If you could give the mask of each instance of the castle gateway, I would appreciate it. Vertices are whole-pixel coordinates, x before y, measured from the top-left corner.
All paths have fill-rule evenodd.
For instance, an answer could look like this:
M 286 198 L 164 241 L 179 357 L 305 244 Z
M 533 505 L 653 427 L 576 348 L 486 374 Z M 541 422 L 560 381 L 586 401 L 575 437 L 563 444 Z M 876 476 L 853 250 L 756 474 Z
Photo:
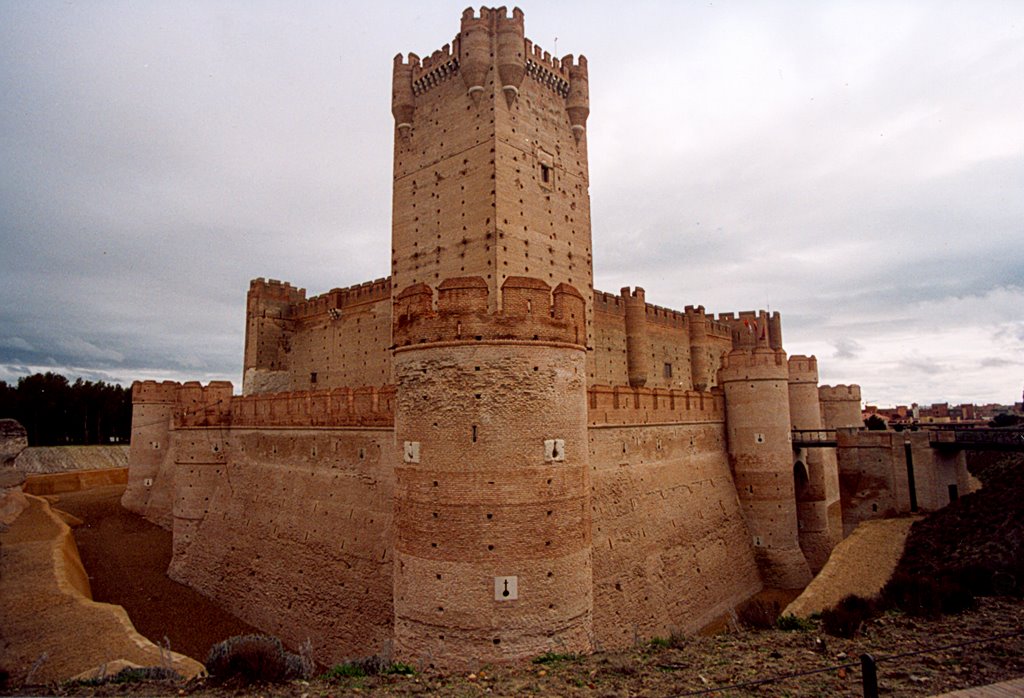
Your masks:
M 584 56 L 555 58 L 525 37 L 521 10 L 466 9 L 456 38 L 427 57 L 396 56 L 393 77 L 394 169 L 391 276 L 308 298 L 303 290 L 275 280 L 254 279 L 247 297 L 243 395 L 233 397 L 230 383 L 135 383 L 128 507 L 173 530 L 172 577 L 209 595 L 241 618 L 295 646 L 309 639 L 323 664 L 386 651 L 406 661 L 449 667 L 630 645 L 639 638 L 698 631 L 767 586 L 799 589 L 824 562 L 843 532 L 835 452 L 793 447 L 790 430 L 860 426 L 859 388 L 818 388 L 815 358 L 785 355 L 778 312 L 707 313 L 698 305 L 676 311 L 647 303 L 641 287 L 614 294 L 593 290 L 587 144 L 588 66 Z

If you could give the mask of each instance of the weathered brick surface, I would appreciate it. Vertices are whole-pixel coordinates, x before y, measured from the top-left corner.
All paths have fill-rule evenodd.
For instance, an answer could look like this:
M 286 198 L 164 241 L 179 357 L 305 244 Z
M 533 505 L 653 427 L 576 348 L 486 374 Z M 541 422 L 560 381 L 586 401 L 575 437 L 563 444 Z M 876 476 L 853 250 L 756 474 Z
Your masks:
M 316 429 L 231 429 L 194 428 L 177 430 L 176 480 L 174 510 L 174 553 L 169 575 L 204 592 L 239 617 L 294 646 L 311 639 L 318 661 L 327 662 L 384 651 L 392 633 L 392 478 L 393 442 L 391 429 L 332 428 Z
M 835 450 L 820 448 L 793 449 L 793 474 L 798 517 L 800 546 L 814 574 L 823 568 L 832 550 L 842 538 L 842 527 L 838 471 Z M 822 412 L 819 397 L 817 359 L 812 356 L 795 355 L 788 358 L 790 423 L 794 429 L 823 429 Z
M 647 426 L 594 425 L 589 431 L 594 497 L 594 634 L 604 648 L 629 646 L 637 640 L 679 632 L 695 632 L 761 589 L 761 583 L 726 456 L 724 427 L 721 418 L 709 417 L 688 423 Z
M 585 352 L 568 323 L 554 323 L 551 294 L 540 284 L 529 305 L 537 317 L 507 315 L 526 310 L 526 300 L 511 301 L 506 290 L 503 313 L 488 314 L 462 304 L 467 312 L 439 312 L 408 313 L 395 329 L 399 344 L 394 361 L 397 385 L 395 441 L 407 453 L 395 469 L 395 641 L 400 656 L 441 666 L 467 667 L 479 662 L 524 658 L 548 651 L 586 652 L 593 646 L 590 488 L 588 464 Z M 518 599 L 496 597 L 495 578 L 516 577 Z M 458 327 L 471 325 L 478 334 L 460 334 Z M 557 440 L 559 450 L 552 452 L 549 443 Z M 519 291 L 531 286 L 517 282 Z
M 964 452 L 949 452 L 929 447 L 929 432 L 860 431 L 850 428 L 837 430 L 839 445 L 837 450 L 842 504 L 841 514 L 845 535 L 849 535 L 859 522 L 910 512 L 911 507 L 906 448 L 909 442 L 914 472 L 915 488 L 919 510 L 932 511 L 950 503 L 950 487 L 955 485 L 958 495 L 970 493 L 980 485 L 967 471 Z

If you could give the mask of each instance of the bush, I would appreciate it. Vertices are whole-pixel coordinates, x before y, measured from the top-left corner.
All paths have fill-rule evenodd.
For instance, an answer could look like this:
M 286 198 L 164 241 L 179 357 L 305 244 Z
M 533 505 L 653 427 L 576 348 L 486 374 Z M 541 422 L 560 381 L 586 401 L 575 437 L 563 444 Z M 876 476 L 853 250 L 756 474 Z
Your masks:
M 853 638 L 861 628 L 865 620 L 873 616 L 873 603 L 867 599 L 856 595 L 848 595 L 833 607 L 822 612 L 822 628 L 825 633 L 838 637 L 847 638 Z
M 323 680 L 336 682 L 349 678 L 357 678 L 382 674 L 401 675 L 412 675 L 416 673 L 414 668 L 407 664 L 398 662 L 388 663 L 379 656 L 366 657 L 335 665 L 322 675 Z
M 302 658 L 285 650 L 280 640 L 275 637 L 263 635 L 247 635 L 232 637 L 212 647 L 206 660 L 206 667 L 213 683 L 232 683 L 242 687 L 257 683 L 278 683 L 299 678 L 306 678 L 308 673 L 304 666 Z
M 558 653 L 549 651 L 536 657 L 532 661 L 533 664 L 558 664 L 562 662 L 571 662 L 575 661 L 579 658 L 578 655 L 570 653 Z
M 789 614 L 778 617 L 775 624 L 779 630 L 788 631 L 798 631 L 805 632 L 814 629 L 814 623 L 810 620 L 798 617 L 793 614 Z
M 976 567 L 937 578 L 898 573 L 893 576 L 883 589 L 882 594 L 884 603 L 888 606 L 896 608 L 911 616 L 928 617 L 937 617 L 944 613 L 951 614 L 961 612 L 975 607 L 976 602 L 974 593 L 970 587 L 973 583 L 983 587 L 991 584 L 991 574 Z
M 126 667 L 106 680 L 110 683 L 135 683 L 149 681 L 183 681 L 184 677 L 172 669 L 160 666 L 149 666 L 145 667 Z

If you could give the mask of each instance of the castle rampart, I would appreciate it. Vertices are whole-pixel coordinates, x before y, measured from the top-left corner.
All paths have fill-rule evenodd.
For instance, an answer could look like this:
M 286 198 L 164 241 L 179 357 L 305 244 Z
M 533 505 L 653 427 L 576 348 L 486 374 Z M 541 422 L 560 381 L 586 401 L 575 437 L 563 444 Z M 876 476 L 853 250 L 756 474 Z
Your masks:
M 724 422 L 724 403 L 721 391 L 711 392 L 669 390 L 654 388 L 633 388 L 629 386 L 598 386 L 588 388 L 588 421 L 591 426 L 687 423 L 696 422 Z

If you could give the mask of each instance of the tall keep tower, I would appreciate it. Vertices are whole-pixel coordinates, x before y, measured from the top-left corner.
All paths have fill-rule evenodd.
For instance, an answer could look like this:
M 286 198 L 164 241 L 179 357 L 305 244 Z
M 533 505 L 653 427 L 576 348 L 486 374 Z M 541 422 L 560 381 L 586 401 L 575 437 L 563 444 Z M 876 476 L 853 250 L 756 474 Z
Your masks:
M 553 287 L 566 282 L 585 294 L 587 346 L 592 335 L 592 263 L 586 125 L 590 109 L 586 58 L 554 58 L 524 37 L 523 12 L 516 7 L 509 17 L 503 8 L 465 9 L 455 41 L 422 60 L 414 54 L 395 56 L 393 79 L 393 113 L 395 121 L 392 259 L 393 298 L 415 283 L 434 285 L 447 278 L 480 276 L 489 287 L 490 311 L 500 310 L 502 283 L 511 276 L 537 277 Z

